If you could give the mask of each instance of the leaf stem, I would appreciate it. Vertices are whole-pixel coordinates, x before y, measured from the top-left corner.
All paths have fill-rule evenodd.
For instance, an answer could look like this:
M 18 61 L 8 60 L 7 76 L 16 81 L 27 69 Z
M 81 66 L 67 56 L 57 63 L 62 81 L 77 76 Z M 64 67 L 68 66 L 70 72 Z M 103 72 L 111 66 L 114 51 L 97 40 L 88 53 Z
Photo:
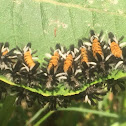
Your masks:
M 114 118 L 119 118 L 119 115 L 115 114 L 116 113 L 112 113 L 101 111 L 93 110 L 81 108 L 73 107 L 69 107 L 71 108 L 59 108 L 57 111 L 72 111 L 86 113 L 90 113 L 95 114 L 101 116 L 109 117 Z M 38 126 L 42 123 L 50 116 L 55 112 L 57 112 L 55 111 L 51 111 L 49 112 L 37 122 L 34 126 Z
M 38 126 L 43 122 L 56 111 L 51 111 L 49 112 L 37 122 L 34 126 Z
M 40 115 L 40 114 L 48 109 L 49 103 L 48 103 L 43 107 L 45 108 L 41 108 L 30 120 L 26 123 L 26 126 L 27 126 L 37 119 Z
M 107 112 L 94 110 L 87 109 L 81 108 L 72 107 L 68 108 L 59 108 L 58 111 L 72 111 L 86 113 L 90 113 L 102 116 L 110 117 L 115 118 L 119 118 L 119 115 L 115 114 L 116 113 L 111 113 Z

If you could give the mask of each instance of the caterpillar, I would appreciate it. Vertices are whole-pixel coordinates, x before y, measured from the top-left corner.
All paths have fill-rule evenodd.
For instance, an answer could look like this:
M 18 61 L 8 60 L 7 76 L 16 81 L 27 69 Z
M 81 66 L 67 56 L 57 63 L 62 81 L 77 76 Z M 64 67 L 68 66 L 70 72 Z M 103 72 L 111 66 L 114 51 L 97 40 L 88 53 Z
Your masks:
M 21 104 L 22 99 L 25 99 L 28 105 L 31 106 L 36 99 L 43 107 L 48 101 L 51 109 L 57 109 L 57 103 L 59 107 L 67 107 L 69 103 L 73 100 L 81 100 L 90 104 L 94 106 L 96 101 L 102 100 L 102 96 L 106 95 L 107 92 L 111 90 L 114 93 L 118 92 L 115 86 L 119 86 L 121 90 L 125 88 L 123 85 L 124 81 L 120 80 L 116 80 L 107 78 L 110 73 L 111 76 L 111 71 L 116 70 L 123 70 L 125 73 L 126 57 L 126 51 L 125 42 L 119 43 L 123 40 L 123 36 L 118 40 L 115 35 L 111 32 L 108 33 L 108 37 L 105 39 L 103 38 L 103 34 L 102 30 L 98 36 L 93 29 L 89 31 L 90 38 L 82 38 L 78 40 L 78 46 L 76 47 L 72 44 L 68 49 L 64 46 L 59 45 L 61 44 L 56 44 L 55 48 L 50 48 L 51 52 L 46 54 L 46 58 L 44 58 L 44 62 L 40 65 L 38 61 L 38 56 L 33 56 L 36 52 L 31 49 L 31 43 L 25 44 L 27 45 L 22 48 L 17 47 L 10 50 L 8 42 L 4 43 L 0 43 L 0 73 L 5 76 L 11 81 L 19 85 L 23 84 L 28 87 L 33 88 L 41 89 L 46 94 L 47 92 L 53 94 L 46 97 L 47 96 L 42 96 L 36 93 L 31 92 L 25 89 L 17 89 L 17 103 Z M 63 87 L 62 90 L 68 92 L 80 92 L 75 95 L 65 95 L 64 93 L 60 95 L 54 94 L 61 88 L 59 87 Z M 100 81 L 93 83 L 93 82 L 100 77 L 103 78 L 103 77 L 108 79 L 106 80 Z
M 90 35 L 89 39 L 85 38 L 81 39 L 84 41 L 83 44 L 88 46 L 91 51 L 91 55 L 90 56 L 92 61 L 96 63 L 95 67 L 94 71 L 95 70 L 94 72 L 99 73 L 97 72 L 101 72 L 101 75 L 95 75 L 98 76 L 103 76 L 108 74 L 110 69 L 111 69 L 111 59 L 110 61 L 108 54 L 109 56 L 110 52 L 108 44 L 106 44 L 106 43 L 103 38 L 104 38 L 103 33 L 103 31 L 101 31 L 99 35 L 95 35 L 97 34 L 93 31 L 95 30 L 90 30 Z M 90 42 L 85 42 L 85 41 L 89 41 Z
M 80 40 L 78 41 L 79 51 L 79 55 L 77 59 L 76 57 L 76 61 L 78 58 L 79 62 L 79 65 L 82 71 L 83 77 L 86 79 L 84 80 L 88 80 L 86 81 L 93 79 L 91 77 L 95 76 L 94 75 L 93 73 L 92 75 L 92 71 L 95 71 L 93 69 L 95 68 L 96 64 L 95 62 L 89 62 L 91 61 L 90 58 L 90 54 L 91 52 L 87 49 L 89 48 L 85 48 L 87 47 L 83 44 L 82 40 Z
M 123 52 L 123 46 L 126 45 L 126 42 L 124 42 L 120 44 L 119 45 L 120 41 L 122 41 L 124 37 L 125 36 L 120 37 L 118 41 L 112 32 L 109 32 L 108 35 L 109 38 L 108 41 L 110 47 L 108 48 L 112 51 L 111 52 L 108 56 L 107 58 L 111 60 L 114 60 L 116 64 L 115 69 L 117 69 L 120 65 L 124 63 Z
M 26 82 L 29 86 L 34 85 L 36 84 L 31 84 L 32 82 L 34 83 L 37 77 L 38 72 L 39 74 L 38 69 L 40 68 L 38 68 L 40 64 L 37 60 L 36 62 L 37 58 L 38 57 L 33 57 L 32 55 L 36 53 L 36 51 L 32 52 L 31 47 L 31 43 L 28 43 L 22 50 L 18 47 L 17 46 L 18 51 L 17 53 L 18 57 L 20 57 L 19 61 L 20 59 L 22 63 L 22 66 L 20 70 L 20 74 L 23 75 L 25 80 L 27 80 Z
M 61 60 L 62 62 L 61 54 L 62 56 L 64 52 L 65 54 L 65 48 L 60 46 L 60 44 L 57 44 L 55 48 L 57 49 L 55 50 L 54 51 L 51 47 L 52 55 L 48 54 L 46 54 L 50 59 L 45 58 L 45 61 L 49 63 L 47 64 L 43 64 L 44 66 L 42 68 L 42 77 L 44 78 L 42 83 L 47 83 L 45 84 L 47 89 L 51 90 L 53 87 L 53 86 L 57 85 L 58 81 L 59 83 L 59 78 L 60 74 L 59 73 L 61 66 Z
M 7 41 L 4 45 L 4 43 L 0 43 L 0 68 L 1 70 L 6 69 L 4 70 L 9 69 L 10 69 L 12 64 L 14 63 L 14 59 L 18 58 L 17 57 L 14 53 L 15 48 L 14 48 L 11 50 L 9 50 L 9 44 Z
M 81 74 L 78 74 L 82 71 L 81 70 L 78 66 L 78 63 L 75 61 L 79 58 L 75 55 L 80 51 L 78 49 L 73 46 L 75 45 L 71 45 L 70 47 L 70 51 L 67 51 L 67 52 L 63 57 L 64 60 L 62 65 L 63 73 L 61 73 L 59 74 L 64 76 L 60 77 L 61 78 L 64 80 L 66 80 L 69 84 L 70 85 L 74 86 L 71 88 L 75 88 L 76 89 L 80 87 L 81 85 L 79 81 L 81 81 L 81 79 L 79 75 Z

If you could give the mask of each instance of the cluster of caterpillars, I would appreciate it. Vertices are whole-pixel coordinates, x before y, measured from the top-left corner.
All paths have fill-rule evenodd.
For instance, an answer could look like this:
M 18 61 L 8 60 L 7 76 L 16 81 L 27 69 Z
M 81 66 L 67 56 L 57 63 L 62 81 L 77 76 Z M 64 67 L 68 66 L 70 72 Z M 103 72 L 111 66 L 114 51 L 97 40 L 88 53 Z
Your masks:
M 58 43 L 56 46 L 56 50 L 51 49 L 51 54 L 47 54 L 48 58 L 50 59 L 44 58 L 47 62 L 47 64 L 43 64 L 42 70 L 44 74 L 47 78 L 45 84 L 47 89 L 50 89 L 58 83 L 63 82 L 67 83 L 70 87 L 75 90 L 78 88 L 80 88 L 86 83 L 92 82 L 93 80 L 98 78 L 100 76 L 105 76 L 109 74 L 112 69 L 124 69 L 126 64 L 126 53 L 125 55 L 126 49 L 126 42 L 121 43 L 119 42 L 123 39 L 123 35 L 118 41 L 112 32 L 108 33 L 108 43 L 103 40 L 103 32 L 102 32 L 98 35 L 95 34 L 93 30 L 91 30 L 89 39 L 85 38 L 80 39 L 78 42 L 78 48 L 75 48 L 74 45 L 71 45 L 69 50 L 68 50 L 64 47 L 59 45 Z
M 20 84 L 24 84 L 30 87 L 38 86 L 42 88 L 42 90 L 47 90 L 51 91 L 56 89 L 59 84 L 63 83 L 70 90 L 77 90 L 84 86 L 85 83 L 89 83 L 96 79 L 100 76 L 107 76 L 112 69 L 125 69 L 126 61 L 126 53 L 125 55 L 126 49 L 126 42 L 121 43 L 123 36 L 118 40 L 112 32 L 108 33 L 108 39 L 105 43 L 103 36 L 103 31 L 98 35 L 91 29 L 89 38 L 83 38 L 78 41 L 78 47 L 71 45 L 69 49 L 57 43 L 55 49 L 51 49 L 51 53 L 46 54 L 47 58 L 44 58 L 46 62 L 41 65 L 38 61 L 38 57 L 32 57 L 37 51 L 32 52 L 31 47 L 31 43 L 29 43 L 22 49 L 18 47 L 9 50 L 9 46 L 8 42 L 4 43 L 0 43 L 0 69 L 1 73 L 7 77 L 15 83 Z M 85 101 L 91 104 L 94 101 L 91 99 L 95 98 L 99 100 L 101 98 L 95 97 L 97 96 L 93 94 L 102 95 L 106 93 L 102 90 L 102 84 L 98 84 L 100 85 L 91 86 L 83 92 L 83 94 L 81 98 L 85 97 Z M 114 92 L 115 91 L 113 86 L 108 85 L 108 89 L 113 88 Z M 21 92 L 26 92 L 25 89 Z M 57 98 L 53 98 L 54 100 L 59 99 Z M 100 93 L 96 93 L 100 90 Z M 123 88 L 122 84 L 120 87 Z M 47 103 L 49 101 L 46 99 Z M 28 101 L 31 99 L 27 96 L 29 98 Z M 46 98 L 42 98 L 42 100 L 44 99 Z M 74 96 L 77 97 L 79 96 Z M 49 99 L 51 102 L 50 98 Z

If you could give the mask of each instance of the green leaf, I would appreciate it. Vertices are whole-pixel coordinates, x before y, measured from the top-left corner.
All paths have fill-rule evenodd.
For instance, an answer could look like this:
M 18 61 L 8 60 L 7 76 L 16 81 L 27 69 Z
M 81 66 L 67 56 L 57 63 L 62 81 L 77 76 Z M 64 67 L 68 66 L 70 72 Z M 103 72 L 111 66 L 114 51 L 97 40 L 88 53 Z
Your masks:
M 80 0 L 76 1 L 72 0 L 29 0 L 7 0 L 5 3 L 5 0 L 0 0 L 0 34 L 1 32 L 0 40 L 4 42 L 8 41 L 13 49 L 17 45 L 22 48 L 29 40 L 32 44 L 33 50 L 38 50 L 37 54 L 42 62 L 45 54 L 50 51 L 49 47 L 55 47 L 56 43 L 61 43 L 61 45 L 65 45 L 67 48 L 71 44 L 77 45 L 77 39 L 84 37 L 88 37 L 90 29 L 94 29 L 98 34 L 102 30 L 104 30 L 105 35 L 111 31 L 119 36 L 126 34 L 126 21 L 125 23 L 126 15 L 125 17 L 126 10 L 126 6 L 124 0 L 117 1 L 119 0 L 98 1 L 92 0 Z M 62 84 L 58 86 L 58 91 L 44 91 L 40 89 L 33 89 L 22 84 L 18 85 L 11 82 L 5 78 L 1 74 L 0 80 L 12 85 L 25 88 L 26 89 L 40 94 L 44 96 L 53 96 L 62 95 L 66 96 L 71 95 L 78 94 L 86 89 L 90 84 L 85 84 L 81 90 L 73 91 L 65 90 L 65 86 Z M 114 78 L 115 80 L 124 77 L 126 77 L 126 73 L 120 72 L 116 75 L 110 75 L 106 78 L 101 78 L 91 83 L 90 85 L 101 82 L 108 79 Z M 104 38 L 107 39 L 107 37 Z
M 0 31 L 1 35 L 0 37 L 0 41 L 9 41 L 12 48 L 16 45 L 23 47 L 27 43 L 30 41 L 32 44 L 33 49 L 38 49 L 38 55 L 41 60 L 44 58 L 45 53 L 49 52 L 49 47 L 55 47 L 55 43 L 60 43 L 68 47 L 71 43 L 77 45 L 77 39 L 84 37 L 88 37 L 90 29 L 94 29 L 98 34 L 102 29 L 105 33 L 111 31 L 119 36 L 126 34 L 126 24 L 125 20 L 126 16 L 125 17 L 126 7 L 124 0 L 110 0 L 106 1 L 88 0 L 77 0 L 79 1 L 71 0 L 26 0 L 6 0 L 8 1 L 0 0 Z M 56 30 L 56 37 L 54 34 Z
M 74 91 L 75 90 L 64 89 L 66 88 L 64 84 L 59 84 L 59 86 L 55 89 L 57 90 L 49 91 L 47 90 L 45 91 L 40 88 L 32 88 L 22 84 L 16 84 L 10 81 L 6 78 L 4 76 L 0 75 L 0 80 L 10 85 L 11 85 L 24 88 L 32 92 L 35 92 L 44 96 L 57 96 L 61 95 L 65 96 L 69 96 L 73 95 L 78 94 L 81 92 L 85 91 L 86 89 L 87 88 L 92 85 L 95 84 L 102 82 L 109 79 L 113 79 L 115 80 L 119 79 L 126 78 L 126 73 L 125 73 L 122 71 L 121 70 L 119 71 L 115 70 L 117 71 L 114 71 L 110 74 L 112 75 L 109 75 L 105 78 L 100 78 L 89 84 L 84 84 L 82 88 Z

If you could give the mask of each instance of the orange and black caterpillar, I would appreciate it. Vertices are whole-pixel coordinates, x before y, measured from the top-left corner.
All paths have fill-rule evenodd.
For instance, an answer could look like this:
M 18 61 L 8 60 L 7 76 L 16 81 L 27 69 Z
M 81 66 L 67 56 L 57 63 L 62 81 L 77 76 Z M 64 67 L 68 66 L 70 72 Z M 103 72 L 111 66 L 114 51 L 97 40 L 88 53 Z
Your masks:
M 24 60 L 27 65 L 30 69 L 34 67 L 35 66 L 35 62 L 33 61 L 32 56 L 30 52 L 31 51 L 26 51 L 24 54 Z
M 17 57 L 15 53 L 14 54 L 14 50 L 16 50 L 16 48 L 14 48 L 10 50 L 9 49 L 9 44 L 7 41 L 4 45 L 4 43 L 0 43 L 0 68 L 1 70 L 5 69 L 5 70 L 10 68 L 13 63 L 14 65 L 15 60 Z
M 73 45 L 70 46 L 70 51 L 66 51 L 68 52 L 63 56 L 64 60 L 63 63 L 63 71 L 69 75 L 73 75 L 71 74 L 75 73 L 76 70 L 78 66 L 74 64 L 77 62 L 75 62 L 76 60 L 76 53 L 79 52 L 77 48 L 73 47 L 75 46 Z
M 101 46 L 101 41 L 102 43 L 101 37 L 103 34 L 102 30 L 99 36 L 97 36 L 92 29 L 91 31 L 90 31 L 91 36 L 90 40 L 92 44 L 92 51 L 94 58 L 98 61 L 102 61 L 104 58 L 103 50 Z
M 102 95 L 106 94 L 99 89 L 105 89 L 101 87 L 101 84 L 104 88 L 106 86 L 108 90 L 112 89 L 113 92 L 117 92 L 114 89 L 114 83 L 104 80 L 105 81 L 104 85 L 103 83 L 95 84 L 92 87 L 92 83 L 88 83 L 88 86 L 86 81 L 89 80 L 92 82 L 94 81 L 92 80 L 98 76 L 106 77 L 105 73 L 104 75 L 101 73 L 107 72 L 107 74 L 111 74 L 110 73 L 115 64 L 116 65 L 117 72 L 119 68 L 119 65 L 125 65 L 125 51 L 123 47 L 120 45 L 124 45 L 124 43 L 117 46 L 116 42 L 117 40 L 113 34 L 114 33 L 109 33 L 109 37 L 107 42 L 110 42 L 110 44 L 107 44 L 103 42 L 99 34 L 98 36 L 93 32 L 95 31 L 91 31 L 90 36 L 89 42 L 87 45 L 86 43 L 83 39 L 78 42 L 79 47 L 75 48 L 73 44 L 70 48 L 70 49 L 63 51 L 65 47 L 61 47 L 58 43 L 56 46 L 56 50 L 51 49 L 51 53 L 47 55 L 49 58 L 44 60 L 48 61 L 42 65 L 42 68 L 39 67 L 39 62 L 37 66 L 37 61 L 35 61 L 31 51 L 31 43 L 29 43 L 22 49 L 13 50 L 14 57 L 12 58 L 16 57 L 11 63 L 12 64 L 8 66 L 11 74 L 14 79 L 12 79 L 13 82 L 18 83 L 28 84 L 28 86 L 31 86 L 31 84 L 40 88 L 45 91 L 50 90 L 47 92 L 54 92 L 58 90 L 60 86 L 62 86 L 68 90 L 69 89 L 69 91 L 74 90 L 80 91 L 82 88 L 82 93 L 78 93 L 80 94 L 76 96 L 70 96 L 71 99 L 84 99 L 85 97 L 85 102 L 88 102 L 90 104 L 94 104 L 92 99 L 101 100 L 97 95 Z M 56 108 L 56 104 L 62 104 L 62 99 L 66 99 L 59 96 L 55 96 L 51 97 L 46 97 L 41 99 L 43 103 L 47 103 L 48 102 L 53 104 L 50 104 L 51 108 Z M 1 57 L 0 62 L 3 57 L 10 56 L 7 58 L 11 59 L 13 55 L 6 50 L 7 46 L 7 44 L 0 45 L 1 49 L 6 49 L 3 51 L 1 51 Z M 24 94 L 23 92 L 25 91 L 19 91 L 21 95 L 27 95 L 27 90 Z M 2 70 L 4 74 L 5 76 L 5 70 Z M 28 93 L 28 99 L 30 95 Z M 8 65 L 10 62 L 9 63 L 7 59 Z M 28 101 L 27 97 L 26 100 Z M 117 41 L 120 42 L 120 40 Z M 122 84 L 121 87 L 123 87 Z M 80 90 L 77 89 L 80 88 Z M 29 101 L 31 100 L 30 98 Z
M 102 97 L 107 94 L 107 90 L 105 90 L 103 85 L 105 84 L 102 82 L 100 83 L 98 83 L 90 86 L 84 91 L 79 94 L 81 95 L 75 95 L 74 98 L 76 101 L 81 100 L 91 105 L 96 105 L 96 100 L 99 101 L 100 101 L 104 98 Z
M 82 38 L 83 42 L 84 40 L 84 45 L 88 45 L 86 46 L 90 47 L 90 49 L 92 52 L 93 57 L 95 60 L 95 62 L 100 62 L 104 60 L 103 45 L 102 46 L 103 42 L 103 38 L 101 38 L 103 34 L 103 31 L 101 31 L 99 35 L 96 35 L 94 31 L 95 30 L 90 30 L 90 35 L 89 39 L 85 38 Z M 89 42 L 86 42 L 87 41 Z
M 108 42 L 110 46 L 111 52 L 112 55 L 117 58 L 123 59 L 121 46 L 119 44 L 120 41 L 123 40 L 124 36 L 122 36 L 118 41 L 112 32 L 109 32 L 108 35 L 109 39 Z
M 8 42 L 4 43 L 6 44 L 0 43 L 0 54 L 1 56 L 5 56 L 9 51 L 9 43 Z
M 39 64 L 36 60 L 39 58 L 31 56 L 36 53 L 36 51 L 32 52 L 31 47 L 31 43 L 28 43 L 22 50 L 17 46 L 18 51 L 17 54 L 20 59 L 20 61 L 21 59 L 24 66 L 25 68 L 26 66 L 27 71 L 28 71 L 32 70 L 35 66 Z
M 96 63 L 95 68 L 96 69 L 94 69 L 96 73 L 100 72 L 103 74 L 102 77 L 104 74 L 108 74 L 108 72 L 107 71 L 112 68 L 111 67 L 109 64 L 110 61 L 108 59 L 108 55 L 110 52 L 107 45 L 106 45 L 104 40 L 103 42 L 103 36 L 102 38 L 103 34 L 103 31 L 101 31 L 99 35 L 96 35 L 94 31 L 95 30 L 90 30 L 90 37 L 89 39 L 85 39 L 84 37 L 83 41 L 84 40 L 83 44 L 88 46 L 89 48 L 90 46 L 90 50 L 92 54 L 93 55 L 90 55 L 92 62 L 95 62 Z M 86 42 L 85 44 L 85 40 L 87 40 L 90 42 Z
M 60 55 L 58 50 L 57 49 L 54 53 L 54 55 L 52 55 L 47 68 L 48 73 L 51 73 L 53 70 L 53 73 L 56 73 L 57 69 L 59 65 L 59 63 Z
M 29 43 L 21 50 L 17 45 L 17 48 L 19 52 L 17 52 L 18 58 L 19 56 L 22 60 L 22 61 L 27 68 L 28 72 L 30 69 L 31 71 L 33 67 L 34 68 L 37 62 L 36 62 L 32 59 L 37 59 L 37 57 L 32 57 L 32 55 L 36 53 L 36 51 L 32 52 L 31 47 L 31 43 Z
M 81 78 L 79 72 L 80 74 L 81 70 L 78 66 L 78 61 L 77 63 L 78 58 L 76 54 L 80 51 L 78 49 L 73 46 L 75 45 L 71 45 L 70 48 L 69 52 L 68 50 L 67 52 L 63 57 L 64 60 L 63 61 L 62 65 L 63 73 L 60 73 L 61 77 L 59 78 L 62 79 L 67 82 L 68 82 L 68 84 L 73 86 L 73 84 L 75 89 L 80 87 L 81 85 L 79 81 L 79 78 Z
M 18 59 L 22 65 L 19 72 L 21 76 L 25 81 L 26 79 L 26 84 L 29 86 L 36 85 L 35 82 L 37 79 L 37 75 L 39 72 L 38 73 L 39 68 L 39 64 L 38 62 L 33 60 L 34 58 L 36 61 L 37 57 L 35 57 L 31 56 L 35 53 L 36 53 L 36 51 L 32 52 L 31 47 L 31 43 L 29 43 L 22 49 L 20 49 L 17 45 L 17 50 L 16 54 L 18 57 Z
M 78 43 L 79 50 L 79 54 L 78 58 L 75 58 L 79 60 L 77 61 L 80 63 L 78 63 L 82 71 L 83 77 L 85 80 L 91 80 L 91 77 L 95 76 L 94 75 L 94 71 L 92 71 L 95 67 L 96 63 L 95 62 L 91 62 L 90 57 L 90 53 L 91 53 L 86 46 L 86 45 L 83 44 L 82 40 L 79 40 Z
M 101 31 L 99 35 L 96 35 L 94 31 L 95 30 L 91 30 L 90 32 L 91 38 L 90 36 L 90 40 L 92 44 L 92 51 L 93 57 L 94 57 L 96 61 L 95 61 L 97 65 L 96 64 L 97 72 L 100 71 L 104 73 L 102 74 L 106 73 L 107 69 L 108 71 L 109 66 L 107 64 L 106 55 L 107 57 L 106 53 L 107 49 L 104 43 L 103 39 L 102 35 L 103 37 L 103 31 Z
M 69 53 L 66 57 L 65 61 L 64 62 L 63 69 L 65 73 L 71 74 L 73 70 L 72 71 L 73 67 L 73 58 L 74 58 L 72 54 L 73 53 Z
M 89 59 L 88 61 L 88 56 L 86 48 L 83 46 L 80 48 L 81 56 L 81 64 L 86 63 L 88 66 Z
M 49 57 L 49 59 L 45 58 L 45 62 L 46 61 L 49 63 L 47 64 L 44 63 L 42 69 L 43 78 L 45 78 L 44 81 L 46 84 L 45 84 L 47 89 L 52 89 L 53 87 L 53 86 L 57 85 L 57 84 L 59 81 L 59 75 L 61 67 L 61 63 L 62 59 L 61 54 L 62 56 L 65 51 L 65 48 L 60 46 L 60 44 L 56 44 L 56 50 L 53 50 L 51 47 L 51 52 L 52 50 L 51 54 L 46 54 L 47 57 Z
M 109 38 L 108 41 L 110 52 L 110 53 L 107 57 L 108 60 L 111 60 L 112 63 L 114 61 L 116 65 L 115 68 L 116 69 L 125 62 L 123 56 L 124 52 L 123 54 L 124 50 L 123 52 L 123 46 L 126 45 L 126 43 L 124 42 L 120 44 L 120 41 L 122 41 L 124 37 L 125 36 L 120 37 L 120 38 L 118 41 L 117 39 L 112 32 L 109 32 L 108 35 Z

